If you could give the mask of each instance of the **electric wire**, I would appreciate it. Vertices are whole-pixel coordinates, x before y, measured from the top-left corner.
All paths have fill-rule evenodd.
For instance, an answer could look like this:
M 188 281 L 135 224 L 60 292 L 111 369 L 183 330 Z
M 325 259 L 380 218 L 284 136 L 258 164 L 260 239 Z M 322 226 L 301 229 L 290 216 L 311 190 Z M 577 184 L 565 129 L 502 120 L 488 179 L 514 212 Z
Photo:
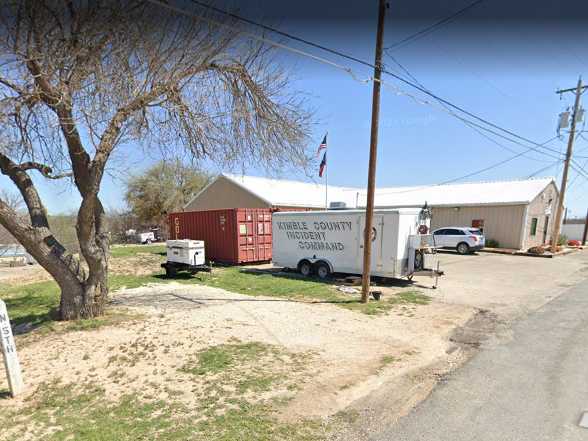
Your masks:
M 483 133 L 481 128 L 470 121 L 463 119 L 444 104 L 439 102 L 452 116 L 460 120 L 467 126 L 488 140 L 500 147 L 512 153 L 518 153 L 517 151 L 510 148 L 502 144 L 493 138 Z M 400 63 L 396 57 L 389 53 L 385 54 L 404 72 L 416 83 L 425 89 L 427 89 L 404 65 Z M 548 160 L 539 159 L 529 156 L 524 156 L 527 158 L 535 161 L 542 162 L 553 162 Z M 523 145 L 519 143 L 516 144 L 525 147 L 527 147 Z
M 407 44 L 417 40 L 433 32 L 438 28 L 444 25 L 449 23 L 472 8 L 483 2 L 485 0 L 477 0 L 461 9 L 457 11 L 451 15 L 438 21 L 427 27 L 413 34 L 408 36 L 401 40 L 385 48 L 387 50 L 392 49 L 396 49 Z
M 545 146 L 549 142 L 553 141 L 557 136 L 548 140 L 541 144 L 537 143 L 483 119 L 436 95 L 422 87 L 418 86 L 403 78 L 384 69 L 380 69 L 385 73 L 436 99 L 439 103 L 447 105 L 488 125 L 517 138 L 534 145 L 534 147 L 518 144 L 528 149 L 513 156 L 471 173 L 437 184 L 439 186 L 444 185 L 482 173 L 511 161 L 531 151 L 536 151 L 546 155 L 536 147 L 543 148 L 559 153 Z M 242 33 L 252 38 L 297 54 L 311 58 L 317 61 L 325 63 L 342 70 L 349 74 L 356 80 L 365 84 L 374 81 L 379 81 L 374 78 L 360 79 L 350 68 L 307 52 L 285 45 L 249 32 Z M 158 0 L 146 0 L 151 3 L 187 16 L 214 24 L 221 27 L 230 27 L 225 24 L 212 19 L 196 15 Z M 261 25 L 266 29 L 311 45 L 374 68 L 374 65 L 358 59 L 293 36 L 284 32 L 275 30 L 269 26 Z M 396 93 L 408 96 L 421 103 L 432 105 L 431 102 L 419 99 L 404 91 L 383 81 L 379 80 L 382 85 L 392 88 Z M 226 12 L 219 8 L 214 8 L 215 11 L 243 20 L 240 16 Z M 467 122 L 495 134 L 497 133 L 469 121 Z M 498 134 L 496 134 L 512 142 L 517 142 Z M 452 111 L 452 115 L 460 119 L 466 120 L 456 115 Z M 191 0 L 196 4 L 203 4 L 195 0 Z M 406 191 L 417 191 L 417 187 Z M 257 24 L 251 20 L 251 24 Z M 558 161 L 561 157 L 555 157 Z M 206 4 L 206 8 L 211 7 Z
M 220 8 L 212 6 L 198 0 L 190 0 L 193 4 L 216 12 L 275 33 L 277 34 L 352 61 L 374 69 L 377 67 L 373 64 L 347 54 L 310 41 L 275 28 L 243 17 Z M 513 132 L 474 114 L 457 105 L 452 103 L 390 71 L 381 66 L 382 72 L 439 101 L 466 115 L 520 140 L 526 142 L 539 148 L 552 151 L 554 153 L 559 153 L 554 149 L 540 144 L 532 140 Z M 345 67 L 331 61 L 304 52 L 253 34 L 245 32 L 245 34 L 274 46 L 297 53 L 301 55 L 310 57 L 318 61 L 322 61 L 344 70 L 353 76 L 357 78 L 352 72 L 350 68 Z M 189 12 L 162 2 L 158 0 L 147 0 L 150 2 L 186 15 L 191 15 L 195 18 L 211 21 L 212 20 L 190 14 Z M 221 26 L 228 26 L 219 22 L 214 23 Z
M 527 179 L 530 179 L 537 176 L 538 175 L 552 167 L 559 165 L 561 161 L 555 161 L 550 164 L 546 166 L 539 169 L 527 176 Z
M 465 175 L 450 179 L 437 184 L 430 185 L 426 185 L 415 187 L 411 187 L 403 190 L 391 191 L 378 191 L 378 195 L 385 194 L 399 194 L 411 192 L 418 191 L 425 188 L 447 185 L 485 172 L 498 167 L 502 165 L 512 161 L 522 156 L 530 150 L 520 152 L 503 160 L 497 162 L 483 168 L 467 174 Z M 553 163 L 535 173 L 539 173 L 544 170 L 555 165 Z M 552 138 L 544 142 L 547 143 L 553 140 Z

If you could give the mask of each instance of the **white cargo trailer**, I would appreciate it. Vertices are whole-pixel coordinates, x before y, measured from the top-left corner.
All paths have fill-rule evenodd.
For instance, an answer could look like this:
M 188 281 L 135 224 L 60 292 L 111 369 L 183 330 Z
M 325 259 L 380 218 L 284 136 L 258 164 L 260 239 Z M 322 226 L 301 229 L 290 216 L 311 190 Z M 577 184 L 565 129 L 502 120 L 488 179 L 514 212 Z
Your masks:
M 272 260 L 275 265 L 299 270 L 303 275 L 317 274 L 321 278 L 326 278 L 332 273 L 362 274 L 365 215 L 364 210 L 330 210 L 328 211 L 278 212 L 273 214 L 272 233 Z M 429 220 L 420 209 L 383 209 L 374 211 L 372 234 L 371 273 L 374 276 L 393 278 L 411 277 L 415 275 L 427 275 L 435 277 L 441 274 L 438 269 L 432 235 L 427 234 Z

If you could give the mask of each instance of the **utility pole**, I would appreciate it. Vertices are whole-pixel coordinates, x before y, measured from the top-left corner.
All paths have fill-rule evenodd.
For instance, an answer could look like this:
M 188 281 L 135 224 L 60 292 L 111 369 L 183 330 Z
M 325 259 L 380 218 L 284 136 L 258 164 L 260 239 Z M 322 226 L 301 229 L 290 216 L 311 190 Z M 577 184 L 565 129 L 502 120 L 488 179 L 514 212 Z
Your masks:
M 554 254 L 557 250 L 557 243 L 559 238 L 564 204 L 565 194 L 567 186 L 568 174 L 573 148 L 576 125 L 576 121 L 580 104 L 580 99 L 583 89 L 587 88 L 588 86 L 583 86 L 581 77 L 580 75 L 576 88 L 555 91 L 558 94 L 562 94 L 568 92 L 575 92 L 575 102 L 573 112 L 565 160 L 560 189 L 560 194 L 558 201 L 555 221 L 553 226 L 553 230 L 551 240 L 552 243 L 551 250 Z
M 382 58 L 384 27 L 384 22 L 386 10 L 386 0 L 379 0 L 375 61 L 373 88 L 370 142 L 370 150 L 368 176 L 367 195 L 365 218 L 364 241 L 363 267 L 362 278 L 362 292 L 361 301 L 365 304 L 369 299 L 371 255 L 373 218 L 375 182 L 377 156 L 378 136 L 379 122 L 381 77 L 382 69 Z
M 588 210 L 587 212 L 585 222 L 585 224 L 583 233 L 582 244 L 583 246 L 587 244 L 586 243 L 588 232 Z

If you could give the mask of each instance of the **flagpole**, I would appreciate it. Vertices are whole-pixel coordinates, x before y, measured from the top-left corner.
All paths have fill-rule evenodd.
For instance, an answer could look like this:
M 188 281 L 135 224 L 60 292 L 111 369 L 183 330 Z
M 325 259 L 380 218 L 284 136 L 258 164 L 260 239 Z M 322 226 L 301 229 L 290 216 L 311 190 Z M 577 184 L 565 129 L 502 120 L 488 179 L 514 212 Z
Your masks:
M 326 167 L 325 180 L 325 210 L 328 210 L 328 175 L 329 171 L 328 168 L 329 168 L 327 163 Z M 325 155 L 328 151 L 328 143 L 327 141 L 327 146 L 325 149 Z M 328 135 L 328 130 L 325 135 L 325 139 Z
M 326 166 L 325 181 L 325 210 L 328 210 L 328 165 Z

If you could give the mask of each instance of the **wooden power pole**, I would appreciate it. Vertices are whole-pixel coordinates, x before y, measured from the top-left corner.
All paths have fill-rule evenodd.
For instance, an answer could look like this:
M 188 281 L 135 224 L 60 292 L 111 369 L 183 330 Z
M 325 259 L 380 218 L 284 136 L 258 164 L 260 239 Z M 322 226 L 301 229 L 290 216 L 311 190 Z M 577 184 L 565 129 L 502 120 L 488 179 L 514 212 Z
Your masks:
M 368 174 L 367 197 L 365 217 L 364 244 L 362 282 L 362 292 L 361 301 L 365 303 L 369 300 L 371 254 L 374 200 L 375 182 L 377 155 L 380 102 L 380 97 L 382 65 L 382 59 L 384 28 L 384 21 L 386 9 L 386 0 L 379 0 L 375 61 L 372 103 L 369 165 Z
M 573 111 L 569 136 L 561 183 L 560 190 L 560 194 L 558 200 L 556 215 L 551 238 L 551 250 L 554 254 L 557 250 L 557 243 L 559 238 L 563 211 L 566 188 L 567 188 L 568 173 L 572 155 L 576 124 L 582 91 L 588 86 L 582 86 L 582 79 L 580 75 L 576 88 L 555 91 L 559 94 L 570 92 L 575 92 L 575 102 Z

